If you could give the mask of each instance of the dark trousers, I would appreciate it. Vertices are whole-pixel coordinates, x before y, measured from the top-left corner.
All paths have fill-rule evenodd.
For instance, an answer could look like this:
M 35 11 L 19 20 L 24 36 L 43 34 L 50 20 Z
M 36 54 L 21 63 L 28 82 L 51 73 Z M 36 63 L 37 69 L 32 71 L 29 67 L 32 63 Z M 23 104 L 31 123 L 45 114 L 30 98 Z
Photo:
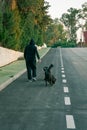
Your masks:
M 36 61 L 26 61 L 27 73 L 28 79 L 32 79 L 32 77 L 36 77 Z

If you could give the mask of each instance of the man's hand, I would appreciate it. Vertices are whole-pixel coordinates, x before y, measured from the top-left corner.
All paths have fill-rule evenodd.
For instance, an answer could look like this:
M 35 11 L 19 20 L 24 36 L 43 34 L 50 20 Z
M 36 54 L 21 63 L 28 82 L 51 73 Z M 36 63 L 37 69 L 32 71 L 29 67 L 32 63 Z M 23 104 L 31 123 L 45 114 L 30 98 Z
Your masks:
M 39 59 L 38 61 L 40 64 L 41 60 L 41 59 Z

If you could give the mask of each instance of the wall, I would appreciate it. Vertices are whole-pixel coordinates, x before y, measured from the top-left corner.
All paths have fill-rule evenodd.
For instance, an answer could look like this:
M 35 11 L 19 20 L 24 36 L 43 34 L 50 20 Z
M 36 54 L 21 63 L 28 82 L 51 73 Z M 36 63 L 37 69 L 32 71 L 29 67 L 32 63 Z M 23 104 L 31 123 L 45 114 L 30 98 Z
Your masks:
M 19 52 L 9 49 L 1 47 L 0 48 L 0 67 L 4 66 L 16 60 L 21 57 L 23 57 L 23 53 Z

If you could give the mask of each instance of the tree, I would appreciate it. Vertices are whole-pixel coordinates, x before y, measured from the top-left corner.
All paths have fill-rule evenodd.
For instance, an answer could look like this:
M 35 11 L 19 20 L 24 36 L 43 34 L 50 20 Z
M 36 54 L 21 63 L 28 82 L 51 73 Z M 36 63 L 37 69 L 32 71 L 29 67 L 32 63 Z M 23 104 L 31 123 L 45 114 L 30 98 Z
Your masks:
M 37 42 L 38 45 L 42 45 L 45 39 L 45 32 L 47 27 L 50 23 L 52 20 L 48 14 L 47 15 L 48 12 L 47 11 L 50 6 L 49 3 L 44 1 L 45 0 L 40 0 L 39 2 L 38 9 L 35 16 L 36 25 L 34 26 L 37 26 L 39 30 L 39 34 L 38 37 L 39 35 Z
M 82 5 L 82 9 L 81 16 L 83 19 L 84 21 L 85 19 L 84 27 L 87 31 L 87 2 L 86 2 Z
M 69 36 L 69 40 L 73 42 L 76 42 L 77 37 L 76 32 L 78 28 L 77 25 L 78 20 L 78 16 L 79 10 L 78 10 L 74 8 L 70 8 L 70 10 L 69 8 L 67 12 L 69 13 L 64 13 L 61 18 L 61 20 L 67 28 L 68 30 Z
M 3 34 L 2 36 L 3 30 L 3 23 L 2 25 L 3 21 L 3 17 L 2 8 L 2 1 L 0 0 L 0 45 L 2 45 L 1 41 L 2 43 Z
M 66 38 L 66 31 L 64 30 L 64 26 L 63 25 L 58 19 L 54 19 L 53 21 L 54 22 L 50 24 L 47 29 L 46 34 L 46 40 L 47 44 L 51 46 L 55 43 L 59 42 L 61 39 L 61 42 L 65 40 Z
M 50 21 L 50 17 L 51 16 L 47 15 L 47 9 L 49 8 L 49 4 L 44 2 L 44 0 L 35 0 L 37 1 L 33 0 L 32 1 L 30 0 L 24 0 L 26 1 L 21 0 L 21 3 L 20 0 L 17 1 L 19 10 L 21 15 L 21 26 L 23 31 L 22 36 L 22 48 L 28 43 L 31 38 L 32 37 L 33 37 L 36 43 L 36 44 L 41 45 L 42 45 L 44 41 L 44 36 L 45 38 L 44 34 L 46 27 L 49 23 Z
M 22 28 L 23 32 L 22 30 L 21 41 L 21 48 L 23 51 L 23 49 L 26 45 L 27 44 L 28 44 L 31 38 L 34 37 L 34 17 L 32 13 L 33 12 L 29 12 L 24 23 L 25 24 L 21 26 L 24 26 Z
M 30 41 L 31 37 L 32 39 L 33 37 L 36 43 L 36 44 L 41 45 L 44 43 L 45 35 L 45 33 L 44 33 L 47 27 L 51 20 L 50 16 L 46 13 L 48 13 L 47 11 L 49 7 L 49 3 L 44 1 L 45 0 L 3 0 L 2 5 L 3 5 L 2 10 L 0 13 L 0 31 L 2 31 L 0 35 L 0 39 L 2 35 L 2 46 L 13 49 L 18 50 L 23 50 L 26 45 Z M 1 11 L 1 7 L 0 5 L 0 9 Z
M 5 0 L 4 4 L 3 5 L 4 10 L 3 11 L 3 46 L 9 48 L 16 50 L 20 50 L 20 37 L 21 33 L 20 24 L 20 19 L 19 12 L 17 7 L 16 0 Z

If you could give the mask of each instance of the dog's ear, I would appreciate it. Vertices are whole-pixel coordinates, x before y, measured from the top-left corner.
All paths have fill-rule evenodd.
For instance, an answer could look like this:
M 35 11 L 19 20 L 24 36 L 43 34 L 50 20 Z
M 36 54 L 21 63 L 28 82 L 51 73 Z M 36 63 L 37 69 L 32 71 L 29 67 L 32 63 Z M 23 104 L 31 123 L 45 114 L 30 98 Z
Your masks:
M 45 72 L 45 67 L 43 69 Z
M 49 71 L 53 66 L 53 65 L 52 63 L 49 67 Z
M 53 67 L 55 65 L 52 64 L 49 66 Z

